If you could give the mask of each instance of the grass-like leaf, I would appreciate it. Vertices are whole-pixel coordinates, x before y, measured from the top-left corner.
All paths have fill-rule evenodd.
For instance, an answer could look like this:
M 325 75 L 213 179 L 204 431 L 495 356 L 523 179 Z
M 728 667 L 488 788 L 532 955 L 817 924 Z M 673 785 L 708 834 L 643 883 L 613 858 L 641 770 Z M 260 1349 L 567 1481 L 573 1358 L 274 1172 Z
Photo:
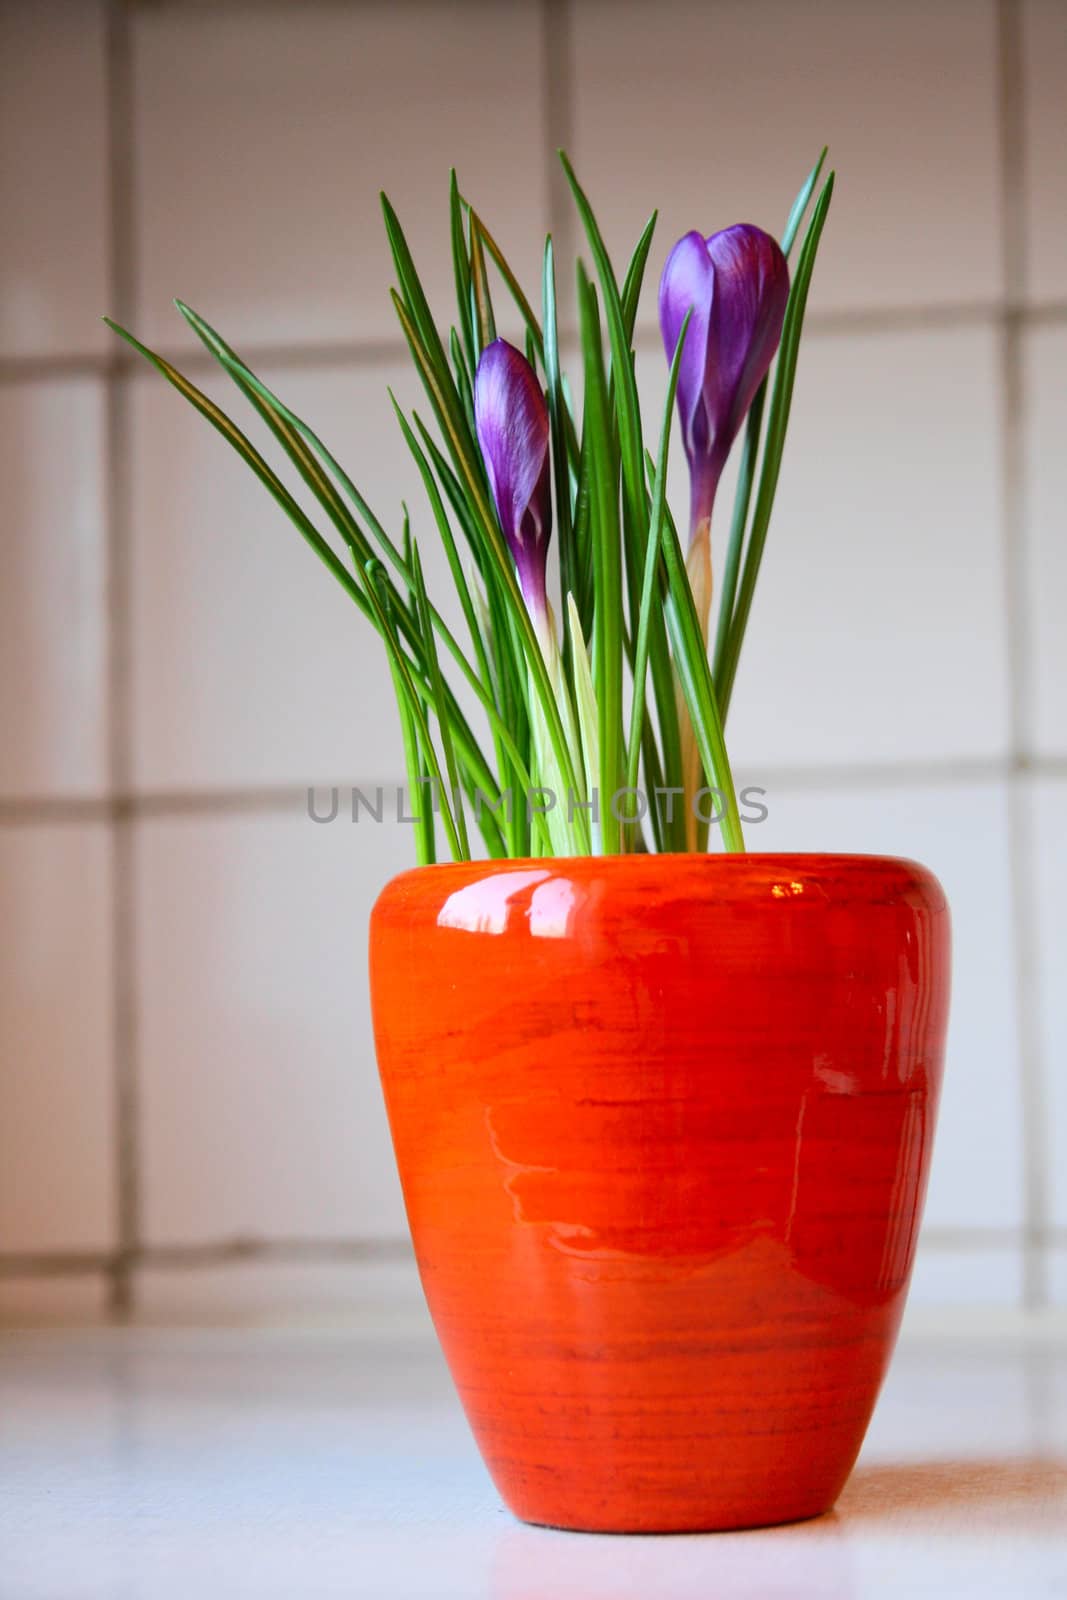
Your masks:
M 645 226 L 634 250 L 622 287 L 621 300 L 624 323 L 628 340 L 632 339 L 645 271 L 659 213 L 654 211 Z
M 373 556 L 359 519 L 350 515 L 331 481 L 331 473 L 372 533 L 410 591 L 414 579 L 409 565 L 335 459 L 305 422 L 289 410 L 200 316 L 181 302 L 176 302 L 182 315 L 231 377 L 274 434 L 349 546 L 358 573 Z M 471 782 L 490 790 L 493 785 L 492 776 L 451 690 L 446 687 L 448 709 L 465 770 Z M 493 708 L 475 673 L 437 611 L 431 607 L 433 625 L 492 718 Z M 409 646 L 418 650 L 420 641 L 411 617 L 394 596 L 390 613 L 395 625 L 403 631 Z M 497 842 L 490 833 L 486 844 L 494 851 Z M 390 582 L 386 574 L 379 579 L 379 587 Z
M 572 759 L 544 659 L 521 594 L 514 568 L 489 501 L 485 474 L 472 442 L 464 437 L 438 381 L 429 352 L 423 346 L 410 312 L 400 297 L 394 294 L 394 305 L 439 422 L 447 438 L 455 467 L 469 500 L 478 537 L 487 560 L 486 576 L 506 599 L 508 615 L 518 635 L 553 756 L 566 784 L 577 791 Z M 583 854 L 589 847 L 588 825 L 583 817 L 578 817 L 575 830 Z
M 429 677 L 449 787 L 447 802 L 449 815 L 453 814 L 460 859 L 470 859 L 470 849 L 460 789 L 459 772 L 454 752 L 451 723 L 435 640 L 430 608 L 417 541 L 411 540 L 411 555 L 416 611 L 422 635 L 425 657 L 429 670 Z
M 742 550 L 748 519 L 769 379 L 764 378 L 751 406 L 745 430 L 726 558 L 719 586 L 719 599 L 713 670 L 715 681 L 719 682 L 727 652 L 733 623 Z M 788 258 L 826 160 L 829 148 L 824 146 L 816 162 L 805 179 L 793 203 L 782 238 L 782 251 Z
M 608 253 L 590 203 L 563 151 L 559 155 L 591 248 L 605 305 L 612 356 L 612 388 L 622 467 L 626 567 L 631 617 L 638 616 L 648 538 L 649 512 L 641 416 L 631 344 L 632 328 L 640 286 L 656 221 L 654 212 L 636 247 L 626 279 L 632 301 L 628 308 L 618 289 Z M 663 757 L 660 762 L 650 723 L 643 728 L 643 741 L 649 767 L 675 773 L 680 767 L 680 737 L 663 608 L 657 608 L 649 620 L 648 643 Z M 680 841 L 685 837 L 681 831 L 674 836 Z
M 626 783 L 631 790 L 637 786 L 643 730 L 645 725 L 645 699 L 650 640 L 654 612 L 660 601 L 656 581 L 661 558 L 666 502 L 666 483 L 671 424 L 681 358 L 690 322 L 690 312 L 682 325 L 671 366 L 661 428 L 659 456 L 656 464 L 649 532 L 638 612 L 634 667 L 634 693 L 628 751 Z
M 471 233 L 471 284 L 476 313 L 479 350 L 483 350 L 496 339 L 496 325 L 487 275 L 483 241 L 477 221 L 472 218 Z
M 568 409 L 563 387 L 558 344 L 557 308 L 553 243 L 550 235 L 546 240 L 543 265 L 543 304 L 544 326 L 543 355 L 547 389 L 546 394 L 550 422 L 561 588 L 564 595 L 573 595 L 576 589 L 577 575 L 572 506 L 571 474 L 565 440 L 565 419 Z
M 476 231 L 485 249 L 493 260 L 505 283 L 533 341 L 539 362 L 543 365 L 544 349 L 542 330 L 534 310 L 500 247 L 480 216 L 471 207 L 470 211 L 472 235 Z
M 581 335 L 586 382 L 583 446 L 588 458 L 595 593 L 593 674 L 598 707 L 599 777 L 599 803 L 604 853 L 617 854 L 620 847 L 620 824 L 614 813 L 613 797 L 620 785 L 622 769 L 622 694 L 623 672 L 622 614 L 622 577 L 618 499 L 618 478 L 595 292 L 579 263 L 578 284 Z
M 464 209 L 458 186 L 457 176 L 454 167 L 450 173 L 450 220 L 453 266 L 460 333 L 470 373 L 474 371 L 477 362 L 471 282 L 471 265 Z
M 679 679 L 690 716 L 704 769 L 725 801 L 725 811 L 721 824 L 724 847 L 731 852 L 743 851 L 745 847 L 732 774 L 723 736 L 722 725 L 700 623 L 689 584 L 680 543 L 671 519 L 664 517 L 662 541 L 669 586 L 668 621 Z
M 245 462 L 294 524 L 319 558 L 369 621 L 375 622 L 375 617 L 362 588 L 248 438 L 222 410 L 164 358 L 143 344 L 119 324 L 105 317 L 105 323 L 134 348 L 216 429 Z
M 586 645 L 573 595 L 566 595 L 566 632 L 568 637 L 575 696 L 575 701 L 585 778 L 584 799 L 588 798 L 599 782 L 600 774 L 598 707 Z M 592 822 L 592 846 L 595 853 L 600 853 L 601 833 L 599 819 Z
M 402 736 L 410 804 L 412 808 L 417 864 L 421 866 L 433 864 L 436 857 L 433 819 L 422 782 L 422 765 L 415 721 L 403 679 L 395 662 L 393 653 L 389 652 L 389 664 Z M 384 614 L 392 622 L 390 598 L 384 566 L 377 558 L 366 563 L 367 583 L 378 592 Z
M 364 588 L 389 658 L 389 664 L 414 726 L 418 742 L 420 762 L 424 764 L 434 785 L 434 791 L 439 798 L 442 821 L 454 860 L 469 859 L 469 851 L 464 851 L 453 813 L 454 791 L 446 785 L 421 699 L 416 689 L 409 665 L 399 641 L 388 607 L 379 594 L 377 585 L 381 578 L 380 564 L 375 557 L 365 570 L 368 580 Z M 424 803 L 424 796 L 420 796 L 420 805 Z
M 723 716 L 727 713 L 757 581 L 778 482 L 787 429 L 809 287 L 820 240 L 833 194 L 835 175 L 831 171 L 813 211 L 790 290 L 770 401 L 762 468 L 737 601 L 717 681 Z
M 805 180 L 794 201 L 782 237 L 782 249 L 785 256 L 789 257 L 800 226 L 818 182 L 828 154 L 828 147 L 824 145 L 816 162 Z

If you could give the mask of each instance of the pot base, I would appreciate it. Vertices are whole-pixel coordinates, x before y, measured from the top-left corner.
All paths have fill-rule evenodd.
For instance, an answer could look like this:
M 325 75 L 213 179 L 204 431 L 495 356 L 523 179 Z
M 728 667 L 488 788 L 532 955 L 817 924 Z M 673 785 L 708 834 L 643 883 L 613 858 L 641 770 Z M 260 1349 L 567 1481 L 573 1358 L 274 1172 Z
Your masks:
M 727 1355 L 716 1360 L 691 1356 L 675 1390 L 691 1388 L 693 1404 L 684 1415 L 663 1394 L 659 1361 L 651 1357 L 646 1392 L 635 1389 L 632 1369 L 622 1408 L 589 1391 L 577 1400 L 574 1382 L 562 1406 L 555 1408 L 549 1378 L 533 1397 L 513 1395 L 506 1423 L 485 1415 L 474 1396 L 460 1388 L 496 1488 L 512 1513 L 523 1522 L 577 1532 L 652 1534 L 728 1531 L 806 1521 L 832 1510 L 858 1453 L 867 1417 L 831 1383 L 785 1398 L 810 1380 L 809 1372 L 795 1369 L 772 1386 L 753 1378 L 750 1358 Z M 618 1378 L 620 1365 L 608 1354 L 608 1369 Z M 812 1423 L 818 1412 L 826 1418 L 823 1427 Z M 712 1400 L 702 1412 L 700 1397 Z

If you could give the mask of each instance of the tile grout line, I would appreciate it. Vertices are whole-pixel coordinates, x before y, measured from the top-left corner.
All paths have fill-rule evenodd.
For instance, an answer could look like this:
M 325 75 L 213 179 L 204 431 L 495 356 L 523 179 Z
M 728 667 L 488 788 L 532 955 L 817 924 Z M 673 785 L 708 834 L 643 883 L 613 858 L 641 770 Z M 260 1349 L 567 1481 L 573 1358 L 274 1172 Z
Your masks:
M 1032 820 L 1021 760 L 1027 747 L 1030 664 L 1027 636 L 1025 565 L 1025 488 L 1023 450 L 1024 406 L 1022 363 L 1023 325 L 1018 313 L 1026 288 L 1026 258 L 1023 189 L 1026 171 L 1021 0 L 997 0 L 1001 214 L 1005 308 L 1000 331 L 1001 392 L 1002 538 L 1013 776 L 1008 789 L 1009 856 L 1014 938 L 1014 979 L 1020 1071 L 1024 1220 L 1024 1304 L 1028 1310 L 1046 1306 L 1048 1290 L 1044 1251 L 1048 1206 L 1042 1073 L 1036 1024 L 1036 906 L 1034 902 Z
M 109 1264 L 111 1315 L 126 1318 L 133 1309 L 132 1259 L 139 1241 L 140 1187 L 137 1104 L 133 816 L 122 814 L 110 803 L 112 914 L 114 1127 L 115 1149 L 114 1194 L 117 1248 Z M 112 795 L 128 791 L 131 785 L 130 710 L 130 393 L 121 368 L 113 364 L 107 379 L 108 591 L 108 652 L 109 781 Z M 133 309 L 133 212 L 132 49 L 128 0 L 109 0 L 106 16 L 107 36 L 110 291 L 114 315 L 128 323 Z
M 396 1236 L 353 1237 L 292 1239 L 235 1239 L 138 1247 L 123 1258 L 129 1268 L 182 1272 L 234 1265 L 318 1265 L 332 1263 L 357 1266 L 415 1261 L 409 1238 Z M 0 1283 L 34 1278 L 111 1277 L 122 1252 L 70 1250 L 0 1254 Z
M 805 321 L 805 334 L 816 339 L 865 334 L 885 334 L 1001 324 L 1005 316 L 1002 303 L 956 304 L 810 312 Z M 293 370 L 329 368 L 371 369 L 406 357 L 407 347 L 400 339 L 343 339 L 322 343 L 297 339 L 278 343 L 243 343 L 242 354 L 253 366 Z M 0 386 L 80 379 L 106 379 L 118 374 L 152 377 L 142 358 L 121 348 L 113 353 L 0 357 Z M 558 89 L 545 91 L 545 115 L 550 146 L 546 158 L 551 227 L 556 244 L 557 269 L 566 256 L 573 220 L 555 171 L 555 141 L 569 138 L 569 116 L 558 104 Z M 1067 302 L 1012 306 L 1011 313 L 1023 327 L 1057 326 L 1067 322 Z M 162 346 L 159 353 L 192 375 L 216 371 L 212 358 L 199 347 Z M 655 325 L 640 322 L 634 332 L 638 349 L 660 343 Z M 561 317 L 560 343 L 577 340 L 577 330 Z M 545 47 L 546 76 L 560 76 L 560 70 Z M 542 0 L 553 11 L 562 0 Z
M 128 1265 L 160 1271 L 191 1271 L 229 1264 L 238 1265 L 278 1264 L 311 1265 L 330 1263 L 358 1265 L 415 1261 L 408 1236 L 371 1235 L 330 1238 L 237 1238 L 138 1247 L 125 1258 Z M 0 1282 L 36 1278 L 68 1278 L 74 1276 L 111 1276 L 120 1252 L 71 1250 L 0 1253 Z M 1025 1234 L 1017 1228 L 936 1226 L 922 1230 L 918 1250 L 936 1254 L 985 1251 L 1016 1253 L 1025 1243 Z M 1067 1247 L 1067 1227 L 1051 1227 L 1034 1241 L 1040 1247 Z
M 248 814 L 278 815 L 307 809 L 309 786 L 290 783 L 204 788 L 166 788 L 98 795 L 52 795 L 0 796 L 0 828 L 190 816 L 214 818 Z M 876 761 L 847 764 L 827 762 L 759 769 L 755 763 L 737 767 L 751 781 L 755 773 L 768 788 L 807 789 L 828 785 L 853 788 L 951 785 L 1003 781 L 1027 777 L 1067 778 L 1067 756 L 1018 756 Z M 387 790 L 404 785 L 403 777 L 361 777 L 317 781 L 309 787 L 318 795 L 336 788 L 344 792 L 359 787 L 367 794 L 380 785 Z

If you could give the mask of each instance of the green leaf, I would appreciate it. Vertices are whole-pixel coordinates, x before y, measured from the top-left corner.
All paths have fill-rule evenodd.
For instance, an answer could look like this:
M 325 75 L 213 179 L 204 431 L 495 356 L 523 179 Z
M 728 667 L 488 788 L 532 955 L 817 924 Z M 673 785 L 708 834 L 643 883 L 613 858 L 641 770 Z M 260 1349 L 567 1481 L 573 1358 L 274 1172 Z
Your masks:
M 394 397 L 390 394 L 401 430 L 420 472 L 431 506 L 471 637 L 478 666 L 478 676 L 474 675 L 443 621 L 431 606 L 432 621 L 477 696 L 488 717 L 504 788 L 515 781 L 528 791 L 532 786 L 531 777 L 500 703 L 498 689 L 486 645 L 487 628 L 478 615 L 431 465 Z
M 247 438 L 225 413 L 166 361 L 108 318 L 108 325 L 143 355 L 221 434 L 254 471 L 376 631 L 382 634 L 384 612 L 364 591 L 359 579 L 364 577 L 367 563 L 358 559 L 358 550 L 352 547 L 357 563 L 356 575 L 351 574 Z M 229 349 L 199 318 L 184 308 L 192 325 L 212 335 L 215 342 L 204 340 L 225 367 L 237 369 L 265 400 L 277 406 L 279 420 L 285 417 L 302 436 L 306 436 L 343 480 L 380 535 L 399 570 L 410 581 L 410 568 L 331 456 L 301 420 L 287 410 L 231 352 L 224 361 L 222 352 Z M 463 766 L 464 781 L 491 795 L 497 786 L 450 690 L 446 690 L 455 751 Z M 382 569 L 376 583 L 387 593 L 389 628 L 412 630 L 410 615 Z M 440 618 L 434 613 L 434 623 L 476 694 L 484 694 L 477 677 Z M 400 680 L 418 700 L 431 700 L 431 691 L 412 664 Z M 491 816 L 484 817 L 483 831 L 490 854 L 503 854 L 503 842 Z M 417 631 L 412 631 L 410 641 L 414 645 L 422 644 Z M 391 672 L 398 670 L 391 657 Z M 493 715 L 491 702 L 486 709 Z
M 558 345 L 557 310 L 553 243 L 550 235 L 546 240 L 543 265 L 544 365 L 547 386 L 546 397 L 549 412 L 561 589 L 564 594 L 572 593 L 576 585 L 576 569 L 570 475 L 564 437 L 564 419 L 568 409 L 563 390 Z
M 725 802 L 722 830 L 724 847 L 731 852 L 743 851 L 745 847 L 733 780 L 699 618 L 694 603 L 680 543 L 671 518 L 663 517 L 663 549 L 669 584 L 668 624 L 679 680 L 690 716 L 702 763 Z
M 628 334 L 623 309 L 611 263 L 591 207 L 565 155 L 561 152 L 560 157 L 592 250 L 606 315 L 612 359 L 611 373 L 615 390 L 615 411 L 617 415 L 626 507 L 642 556 L 647 535 L 647 512 L 643 468 L 643 448 L 639 401 Z
M 466 577 L 462 570 L 454 539 L 429 462 L 393 396 L 391 395 L 401 429 L 416 462 L 426 488 L 469 628 L 479 665 L 479 674 L 475 674 L 444 622 L 431 605 L 430 611 L 434 627 L 456 662 L 486 714 L 498 751 L 498 765 L 505 778 L 504 788 L 512 778 L 526 790 L 533 787 L 532 778 L 515 738 L 513 721 L 503 714 L 494 691 L 492 668 L 485 649 L 485 627 L 479 619 Z M 449 703 L 449 715 L 454 724 L 457 714 Z M 480 787 L 489 789 L 483 774 Z
M 636 618 L 649 536 L 649 504 L 645 478 L 644 449 L 640 408 L 626 310 L 620 298 L 610 260 L 591 206 L 564 152 L 559 154 L 592 251 L 605 304 L 611 349 L 614 410 L 617 421 L 622 470 L 626 567 L 631 617 Z M 669 776 L 680 768 L 680 735 L 664 618 L 657 608 L 649 623 L 649 648 L 657 716 L 664 755 L 661 770 Z M 632 309 L 636 314 L 636 298 L 656 219 L 654 214 L 640 240 L 628 276 L 633 298 Z M 654 771 L 661 767 L 650 722 L 641 731 L 648 766 Z
M 520 285 L 503 252 L 479 215 L 470 207 L 472 238 L 476 232 L 485 249 L 492 258 L 511 295 L 534 342 L 539 361 L 543 364 L 544 348 L 542 331 L 535 312 Z
M 789 295 L 771 397 L 764 454 L 752 524 L 737 601 L 717 683 L 723 716 L 727 713 L 755 589 L 778 482 L 787 429 L 808 292 L 820 240 L 833 193 L 835 174 L 831 172 L 812 214 Z
M 453 267 L 460 332 L 470 374 L 474 371 L 477 361 L 472 304 L 470 260 L 462 202 L 459 192 L 455 168 L 450 171 L 450 218 Z
M 764 378 L 751 406 L 746 426 L 725 565 L 720 585 L 713 674 L 718 684 L 729 645 L 729 637 L 733 621 L 741 557 L 748 517 L 768 386 L 768 379 Z M 783 253 L 788 257 L 826 159 L 828 147 L 824 146 L 817 161 L 807 176 L 793 203 L 782 238 Z
M 401 555 L 339 464 L 309 427 L 274 395 L 201 317 L 179 302 L 179 309 L 207 347 L 250 400 L 297 465 L 303 477 L 340 526 L 355 559 L 357 574 L 362 572 L 371 554 L 359 524 L 340 506 L 341 518 L 329 479 L 319 470 L 306 445 L 337 480 L 374 533 L 410 591 L 413 579 L 409 559 Z M 463 765 L 465 779 L 488 792 L 495 788 L 493 777 L 450 689 L 445 688 L 456 747 Z M 434 625 L 468 682 L 486 705 L 491 721 L 494 709 L 478 678 L 438 613 L 431 608 Z M 403 630 L 411 647 L 420 648 L 422 640 L 413 619 L 393 589 L 383 567 L 377 583 L 388 590 L 393 625 Z M 327 545 L 324 558 L 374 624 L 374 618 L 343 565 L 336 563 Z M 501 853 L 492 818 L 486 817 L 483 831 L 491 854 Z M 415 680 L 420 695 L 430 695 L 421 678 Z
M 248 400 L 277 440 L 352 552 L 361 568 L 373 553 L 360 524 L 351 514 L 321 460 L 321 445 L 316 452 L 313 436 L 251 372 L 217 331 L 184 302 L 176 299 L 175 306 L 202 343 Z
M 496 327 L 487 276 L 483 243 L 477 220 L 472 218 L 471 233 L 471 269 L 472 291 L 476 313 L 479 351 L 483 350 L 496 339 Z
M 581 338 L 586 381 L 583 448 L 588 458 L 595 596 L 593 669 L 598 709 L 598 738 L 600 758 L 600 811 L 605 854 L 620 852 L 620 826 L 611 801 L 621 783 L 623 650 L 622 637 L 622 577 L 618 499 L 618 471 L 612 440 L 612 431 L 595 292 L 579 262 L 578 285 Z
M 416 610 L 422 635 L 425 654 L 449 785 L 448 807 L 449 816 L 455 810 L 454 822 L 461 859 L 470 860 L 470 849 L 459 784 L 459 774 L 452 740 L 449 711 L 434 636 L 434 630 L 417 541 L 411 540 L 411 554 Z
M 394 293 L 394 304 L 414 358 L 423 378 L 438 420 L 446 436 L 455 467 L 468 496 L 476 532 L 486 561 L 482 573 L 500 593 L 525 655 L 530 683 L 538 698 L 553 755 L 569 787 L 577 789 L 572 759 L 541 651 L 519 588 L 513 565 L 488 498 L 484 470 L 471 442 L 454 422 L 411 314 L 402 300 Z M 588 828 L 583 816 L 575 820 L 580 849 L 588 851 Z
M 410 591 L 414 582 L 409 558 L 401 555 L 339 464 L 309 427 L 272 393 L 203 319 L 179 301 L 179 310 L 267 423 L 346 539 L 360 572 L 372 555 L 359 523 L 350 517 L 327 475 L 331 472 L 366 522 Z M 484 788 L 493 782 L 480 750 L 450 689 L 446 689 L 454 735 L 463 760 L 465 774 Z M 486 698 L 475 673 L 437 611 L 431 608 L 434 625 L 466 678 L 481 699 Z M 392 615 L 413 648 L 420 644 L 420 637 L 412 617 L 392 591 Z M 384 568 L 379 583 L 391 588 Z M 495 842 L 491 836 L 485 841 L 492 851 Z
M 372 608 L 394 672 L 415 727 L 421 760 L 425 764 L 439 797 L 442 821 L 454 860 L 469 859 L 469 851 L 465 855 L 452 810 L 452 791 L 446 791 L 444 779 L 422 703 L 391 618 L 387 604 L 379 594 L 377 585 L 381 580 L 380 564 L 375 557 L 365 568 L 367 580 L 365 591 Z
M 582 628 L 573 595 L 566 595 L 567 632 L 573 677 L 574 694 L 585 776 L 585 799 L 599 782 L 600 766 L 598 728 L 598 707 Z M 595 821 L 592 828 L 592 841 L 594 853 L 599 853 L 600 824 Z
M 311 547 L 368 619 L 375 620 L 363 590 L 260 454 L 233 421 L 212 401 L 167 361 L 110 318 L 104 317 L 105 323 L 144 357 L 218 431 L 245 462 L 298 529 Z
M 492 692 L 492 683 L 488 660 L 486 656 L 480 627 L 448 517 L 430 464 L 390 388 L 389 394 L 402 434 L 419 471 L 442 543 L 473 646 L 481 680 L 487 692 Z
M 656 583 L 664 534 L 667 471 L 672 413 L 676 394 L 681 357 L 691 318 L 691 312 L 685 316 L 671 365 L 661 431 L 659 456 L 655 471 L 652 507 L 639 606 L 634 669 L 634 685 L 626 781 L 627 787 L 633 790 L 637 786 L 645 715 L 645 695 L 653 612 L 661 603 Z
M 432 812 L 426 803 L 426 796 L 422 781 L 422 766 L 415 721 L 404 680 L 394 660 L 394 653 L 389 651 L 389 665 L 401 729 L 410 802 L 415 820 L 416 861 L 420 867 L 435 862 L 434 826 Z M 375 559 L 367 563 L 367 578 L 371 586 L 376 588 L 386 577 L 382 563 Z M 391 619 L 391 606 L 388 588 L 383 586 L 379 596 L 384 613 Z
M 361 524 L 365 525 L 393 565 L 397 567 L 401 555 L 373 511 L 343 468 L 305 421 L 285 405 L 203 318 L 181 301 L 174 302 L 180 313 L 279 439 L 309 486 L 331 516 L 362 565 L 371 555 Z M 356 512 L 355 519 L 349 516 L 342 501 L 333 492 L 331 477 Z M 305 451 L 297 450 L 293 435 L 309 448 Z M 325 471 L 315 470 L 313 456 Z
M 438 378 L 448 378 L 449 370 L 443 346 L 404 234 L 398 218 L 387 196 L 382 192 L 380 196 L 387 236 L 399 280 L 401 296 L 409 309 L 411 317 Z
M 726 559 L 721 580 L 714 655 L 713 677 L 718 684 L 733 619 L 744 538 L 749 513 L 764 410 L 767 382 L 765 378 L 757 391 L 748 415 L 740 462 Z
M 536 314 L 500 247 L 479 215 L 470 209 L 472 227 L 476 226 L 481 242 L 496 266 L 523 320 L 528 340 L 532 342 L 537 361 L 531 360 L 531 365 L 540 364 L 547 377 L 545 338 Z M 579 449 L 573 413 L 569 402 L 564 395 L 563 420 L 563 432 L 569 461 L 573 467 L 578 461 Z
M 472 435 L 475 431 L 474 404 L 472 382 L 466 366 L 459 336 L 454 328 L 450 330 L 450 348 L 457 392 L 459 397 L 466 426 Z
M 795 199 L 788 218 L 782 239 L 782 251 L 788 257 L 791 252 L 801 222 L 806 211 L 822 171 L 828 152 L 828 146 L 824 146 L 815 164 L 809 173 Z
M 624 323 L 628 340 L 632 339 L 645 271 L 659 212 L 654 211 L 641 234 L 628 267 L 621 294 Z

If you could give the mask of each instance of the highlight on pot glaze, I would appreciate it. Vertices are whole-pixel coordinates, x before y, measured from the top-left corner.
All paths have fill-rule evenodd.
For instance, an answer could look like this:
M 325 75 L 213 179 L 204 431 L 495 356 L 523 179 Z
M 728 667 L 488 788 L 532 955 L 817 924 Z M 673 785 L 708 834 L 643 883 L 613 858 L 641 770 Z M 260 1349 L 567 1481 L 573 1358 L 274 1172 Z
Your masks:
M 451 865 L 408 872 L 387 886 L 372 915 L 371 982 L 380 1068 L 415 1249 L 432 1316 L 474 1434 L 501 1494 L 519 1518 L 571 1529 L 628 1531 L 721 1529 L 807 1518 L 831 1508 L 854 1463 L 890 1358 L 906 1295 L 929 1170 L 947 1013 L 949 921 L 938 882 L 914 862 L 865 857 L 745 855 L 542 860 Z

